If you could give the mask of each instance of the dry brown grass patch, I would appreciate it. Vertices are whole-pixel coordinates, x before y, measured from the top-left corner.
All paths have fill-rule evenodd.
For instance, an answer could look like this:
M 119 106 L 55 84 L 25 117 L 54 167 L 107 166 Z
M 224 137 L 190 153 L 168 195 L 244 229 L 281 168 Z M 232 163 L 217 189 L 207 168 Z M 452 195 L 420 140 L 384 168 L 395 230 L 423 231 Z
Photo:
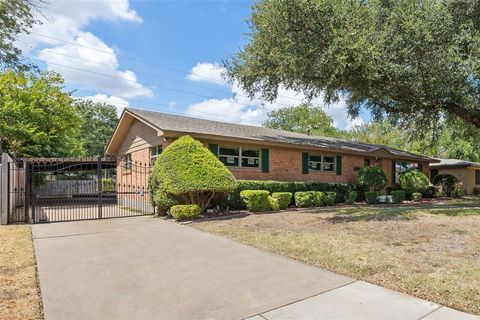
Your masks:
M 284 212 L 272 215 L 253 215 L 238 219 L 204 222 L 192 225 L 193 227 L 220 235 L 251 245 L 386 287 L 440 303 L 444 305 L 476 314 L 480 314 L 480 232 L 480 209 L 468 208 L 387 208 L 337 208 L 307 212 Z
M 7 319 L 11 320 L 22 319 L 42 319 L 41 302 L 37 285 L 36 268 L 30 226 L 26 225 L 11 225 L 7 226 L 0 226 L 0 319 Z

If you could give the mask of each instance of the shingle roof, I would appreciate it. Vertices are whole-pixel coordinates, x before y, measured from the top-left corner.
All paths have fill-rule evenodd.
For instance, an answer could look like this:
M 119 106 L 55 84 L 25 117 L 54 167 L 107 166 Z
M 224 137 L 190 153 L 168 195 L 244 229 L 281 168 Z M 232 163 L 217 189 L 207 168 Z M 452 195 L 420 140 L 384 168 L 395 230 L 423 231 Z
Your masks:
M 131 108 L 126 108 L 127 111 L 163 131 L 172 131 L 184 133 L 201 134 L 225 137 L 233 137 L 243 139 L 276 143 L 285 143 L 290 144 L 341 150 L 347 152 L 371 153 L 383 149 L 390 153 L 394 156 L 411 158 L 428 161 L 435 161 L 434 159 L 381 145 L 368 144 L 333 138 L 310 135 L 249 125 L 243 125 L 189 117 Z
M 480 167 L 480 163 L 472 162 L 463 160 L 455 159 L 437 159 L 441 162 L 429 164 L 431 168 L 450 167 L 468 167 L 472 166 L 476 167 Z

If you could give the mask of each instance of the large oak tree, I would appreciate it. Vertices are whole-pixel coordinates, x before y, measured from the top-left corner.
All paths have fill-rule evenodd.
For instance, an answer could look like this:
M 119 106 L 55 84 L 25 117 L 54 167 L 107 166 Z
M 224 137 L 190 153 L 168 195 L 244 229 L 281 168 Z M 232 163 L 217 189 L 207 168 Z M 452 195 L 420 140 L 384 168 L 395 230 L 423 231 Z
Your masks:
M 252 96 L 259 93 L 268 100 L 274 100 L 280 86 L 304 92 L 309 97 L 324 96 L 328 103 L 342 96 L 346 98 L 351 116 L 357 116 L 361 108 L 369 109 L 376 119 L 388 114 L 392 120 L 403 121 L 419 129 L 431 129 L 444 117 L 460 118 L 480 128 L 480 0 L 368 0 L 337 1 L 323 0 L 263 0 L 253 5 L 253 12 L 250 19 L 251 30 L 248 44 L 225 63 L 229 78 L 237 81 Z

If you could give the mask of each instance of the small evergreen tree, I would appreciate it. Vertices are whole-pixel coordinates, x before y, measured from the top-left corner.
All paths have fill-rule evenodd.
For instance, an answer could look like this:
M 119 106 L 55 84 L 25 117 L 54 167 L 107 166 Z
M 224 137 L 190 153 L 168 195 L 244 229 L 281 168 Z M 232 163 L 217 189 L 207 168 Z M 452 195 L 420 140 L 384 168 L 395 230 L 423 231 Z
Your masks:
M 150 181 L 150 185 L 153 195 L 153 200 L 156 205 L 163 209 L 169 208 L 169 203 L 173 203 L 172 199 L 178 199 L 181 203 L 188 204 L 197 204 L 203 213 L 213 198 L 220 195 L 225 194 L 233 190 L 235 186 L 235 179 L 231 172 L 205 147 L 198 141 L 189 136 L 183 136 L 168 146 L 160 156 L 156 160 Z
M 378 191 L 387 185 L 388 181 L 387 177 L 384 171 L 380 167 L 376 166 L 366 166 L 361 168 L 358 172 L 357 177 L 357 183 L 361 186 L 365 188 L 369 191 Z
M 421 172 L 417 170 L 407 170 L 409 171 L 402 172 L 399 176 L 399 182 L 402 189 L 405 190 L 408 194 L 419 193 L 423 192 L 427 189 L 429 185 L 429 181 L 427 177 Z

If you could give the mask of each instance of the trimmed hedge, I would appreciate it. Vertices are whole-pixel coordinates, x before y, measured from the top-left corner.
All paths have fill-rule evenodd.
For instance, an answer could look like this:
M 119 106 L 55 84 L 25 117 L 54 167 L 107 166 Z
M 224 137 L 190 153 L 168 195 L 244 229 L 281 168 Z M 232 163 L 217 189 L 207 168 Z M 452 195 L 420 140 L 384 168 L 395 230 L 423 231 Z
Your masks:
M 354 204 L 357 199 L 358 195 L 357 191 L 351 191 L 346 195 L 345 202 L 346 204 L 350 205 Z
M 336 192 L 326 192 L 325 195 L 323 202 L 326 206 L 333 206 L 335 202 L 336 196 Z
M 315 191 L 314 207 L 315 206 L 320 206 L 324 205 L 325 197 L 325 193 L 320 191 Z
M 380 192 L 378 191 L 368 191 L 366 192 L 365 193 L 365 198 L 367 203 L 370 204 L 374 204 L 378 203 L 378 198 L 380 194 Z
M 262 212 L 271 210 L 271 201 L 269 200 L 270 192 L 266 190 L 244 190 L 239 193 L 246 206 L 249 211 L 256 212 Z
M 346 195 L 352 190 L 356 190 L 356 186 L 352 184 L 332 183 L 308 182 L 293 182 L 271 181 L 247 180 L 237 180 L 234 190 L 229 194 L 227 198 L 218 200 L 215 204 L 223 208 L 229 208 L 232 210 L 245 209 L 245 204 L 240 196 L 240 192 L 244 190 L 266 190 L 271 193 L 282 192 L 289 192 L 293 194 L 304 191 L 336 192 L 336 197 L 335 202 L 339 203 L 344 201 Z M 292 199 L 290 205 L 294 205 L 294 199 Z
M 279 211 L 280 209 L 279 201 L 278 199 L 271 196 L 268 196 L 268 201 L 270 208 L 270 210 L 275 211 Z
M 413 194 L 412 192 L 412 200 L 416 202 L 419 202 L 422 198 L 422 194 L 418 192 L 414 192 Z
M 421 172 L 417 170 L 409 170 L 401 173 L 398 178 L 400 187 L 408 193 L 421 193 L 425 191 L 429 186 L 429 181 L 427 176 Z
M 293 194 L 290 192 L 273 192 L 271 196 L 276 199 L 278 200 L 279 207 L 280 209 L 284 209 L 288 208 L 292 200 Z
M 294 197 L 295 199 L 295 203 L 297 207 L 311 207 L 315 206 L 318 202 L 318 196 L 315 191 L 300 191 L 295 193 Z
M 455 176 L 448 174 L 439 174 L 434 177 L 434 178 L 432 182 L 434 186 L 439 186 L 443 195 L 448 196 L 452 196 L 452 192 L 453 193 L 458 182 L 458 180 Z
M 170 208 L 170 214 L 177 220 L 190 220 L 200 216 L 201 207 L 195 204 L 190 204 L 192 205 L 175 205 Z
M 394 203 L 399 203 L 403 202 L 406 198 L 406 192 L 403 190 L 395 190 L 391 192 L 392 198 Z
M 232 173 L 206 148 L 201 143 L 190 136 L 186 135 L 181 137 L 169 145 L 158 157 L 155 163 L 153 171 L 149 179 L 149 184 L 156 207 L 163 208 L 168 205 L 168 201 L 162 201 L 173 197 L 179 200 L 184 204 L 196 204 L 200 206 L 202 212 L 206 209 L 213 198 L 222 194 L 226 195 L 234 189 L 236 180 Z M 160 200 L 157 204 L 156 200 Z
M 388 179 L 384 171 L 378 166 L 374 165 L 375 166 L 367 166 L 360 168 L 357 174 L 357 183 L 368 191 L 379 191 L 388 184 Z

